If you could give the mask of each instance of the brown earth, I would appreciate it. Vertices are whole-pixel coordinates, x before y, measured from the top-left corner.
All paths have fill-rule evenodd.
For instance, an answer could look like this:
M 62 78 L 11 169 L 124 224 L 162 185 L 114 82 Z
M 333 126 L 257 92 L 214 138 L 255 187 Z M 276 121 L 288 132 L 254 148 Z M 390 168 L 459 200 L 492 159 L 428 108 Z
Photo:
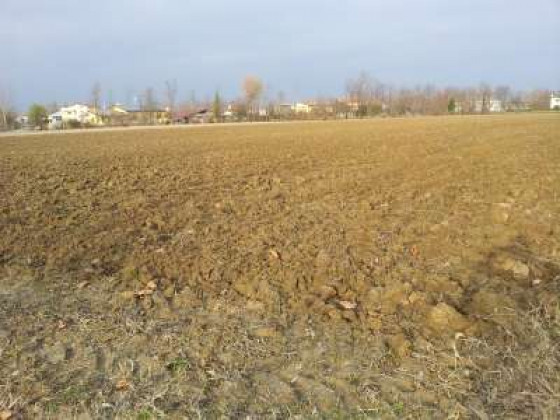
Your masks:
M 0 418 L 19 418 L 89 416 L 98 418 L 215 417 L 287 417 L 476 418 L 557 418 L 560 413 L 560 117 L 551 115 L 460 117 L 264 125 L 256 127 L 211 127 L 199 129 L 86 133 L 0 139 Z

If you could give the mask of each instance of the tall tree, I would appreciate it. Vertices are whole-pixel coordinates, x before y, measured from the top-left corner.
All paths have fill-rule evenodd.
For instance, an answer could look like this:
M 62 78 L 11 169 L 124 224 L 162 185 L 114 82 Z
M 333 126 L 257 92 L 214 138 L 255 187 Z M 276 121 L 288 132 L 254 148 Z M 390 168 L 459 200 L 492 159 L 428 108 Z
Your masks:
M 178 85 L 176 79 L 171 80 L 167 80 L 165 83 L 165 87 L 167 106 L 173 121 L 173 116 L 175 112 L 176 105 L 176 101 L 178 89 Z
M 258 107 L 260 98 L 264 89 L 262 81 L 258 77 L 249 75 L 245 77 L 243 81 L 242 88 L 244 94 L 247 110 L 252 118 L 255 114 L 255 107 L 259 108 Z
M 375 109 L 378 110 L 385 89 L 366 72 L 361 72 L 357 78 L 348 80 L 346 84 L 346 92 L 352 108 L 353 108 L 357 116 L 363 117 L 369 114 L 374 102 L 374 96 L 378 94 L 379 98 L 375 98 L 376 105 Z
M 492 92 L 492 88 L 487 83 L 483 82 L 479 85 L 479 94 L 481 103 L 481 107 L 478 111 L 484 114 L 484 113 L 488 113 L 490 109 L 490 104 Z
M 151 87 L 147 87 L 141 97 L 140 107 L 146 116 L 147 117 L 145 122 L 149 124 L 154 124 L 158 105 L 156 95 L 154 89 Z

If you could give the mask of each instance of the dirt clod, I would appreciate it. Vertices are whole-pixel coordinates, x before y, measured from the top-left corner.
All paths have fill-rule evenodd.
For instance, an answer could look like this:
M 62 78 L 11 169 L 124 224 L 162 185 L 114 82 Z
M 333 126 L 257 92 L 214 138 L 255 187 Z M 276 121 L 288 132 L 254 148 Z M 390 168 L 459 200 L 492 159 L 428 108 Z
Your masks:
M 8 410 L 3 410 L 1 411 L 0 412 L 0 420 L 11 420 L 13 417 L 13 412 Z
M 399 358 L 405 358 L 411 354 L 412 347 L 411 342 L 407 339 L 405 335 L 401 333 L 387 337 L 387 343 L 393 354 Z
M 453 335 L 457 332 L 466 330 L 471 324 L 467 318 L 461 314 L 454 308 L 447 304 L 442 302 L 431 308 L 426 317 L 426 326 L 428 330 L 436 334 Z

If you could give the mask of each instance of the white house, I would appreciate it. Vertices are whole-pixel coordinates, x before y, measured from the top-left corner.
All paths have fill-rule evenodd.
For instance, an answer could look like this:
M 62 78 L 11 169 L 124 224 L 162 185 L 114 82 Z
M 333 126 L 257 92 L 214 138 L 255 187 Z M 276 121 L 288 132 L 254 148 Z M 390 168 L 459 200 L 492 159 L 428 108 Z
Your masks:
M 486 104 L 481 100 L 479 100 L 475 101 L 474 106 L 474 111 L 478 113 L 480 113 L 484 111 L 493 112 L 502 112 L 504 111 L 502 101 L 500 100 L 491 99 L 486 102 Z M 485 105 L 486 109 L 484 110 L 483 109 L 483 105 Z
M 267 109 L 263 107 L 259 107 L 258 111 L 258 115 L 261 117 L 267 117 L 268 115 L 268 111 Z
M 65 127 L 71 121 L 81 124 L 90 125 L 103 125 L 103 122 L 95 110 L 88 107 L 89 106 L 78 104 L 67 107 L 63 107 L 58 111 L 48 116 L 49 129 L 60 129 Z
M 311 111 L 311 106 L 307 104 L 303 103 L 294 103 L 296 104 L 292 105 L 292 111 L 296 113 L 310 113 Z
M 49 115 L 48 118 L 48 128 L 49 130 L 58 129 L 62 129 L 63 127 L 63 122 L 62 115 L 59 111 Z
M 553 110 L 560 110 L 560 92 L 552 92 L 550 96 L 550 109 Z

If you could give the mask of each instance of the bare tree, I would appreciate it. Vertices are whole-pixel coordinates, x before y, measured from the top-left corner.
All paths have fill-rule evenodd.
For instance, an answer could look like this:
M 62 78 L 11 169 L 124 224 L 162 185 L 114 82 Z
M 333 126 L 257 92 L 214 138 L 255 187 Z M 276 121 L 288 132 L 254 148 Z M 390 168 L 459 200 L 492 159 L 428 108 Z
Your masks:
M 494 97 L 495 99 L 500 101 L 503 109 L 506 110 L 508 107 L 512 96 L 510 87 L 505 85 L 500 85 L 502 86 L 497 86 L 494 90 Z
M 169 112 L 173 120 L 173 116 L 175 112 L 176 105 L 176 101 L 178 89 L 178 85 L 176 79 L 172 79 L 174 80 L 169 80 L 165 82 L 165 88 L 166 95 L 167 105 Z
M 538 110 L 548 110 L 550 107 L 550 93 L 548 90 L 540 89 L 536 89 L 526 93 L 526 100 L 531 109 Z
M 388 113 L 393 114 L 394 112 L 394 105 L 396 97 L 396 90 L 394 86 L 388 84 L 384 86 L 384 104 L 386 105 Z
M 481 108 L 476 110 L 484 114 L 489 112 L 490 108 L 490 104 L 492 92 L 492 88 L 486 83 L 482 82 L 479 86 L 479 95 L 481 103 Z
M 155 124 L 155 113 L 156 115 L 158 105 L 156 96 L 153 87 L 148 87 L 140 97 L 140 110 L 144 112 L 145 117 L 146 115 L 146 123 L 151 124 Z
M 255 107 L 259 108 L 258 107 L 260 98 L 264 89 L 263 84 L 261 80 L 255 76 L 250 75 L 245 77 L 243 81 L 242 87 L 248 112 L 251 117 L 255 115 Z
M 149 87 L 145 90 L 143 98 L 145 110 L 146 109 L 152 111 L 156 110 L 158 106 L 157 104 L 157 100 L 155 92 L 153 88 Z
M 367 115 L 367 107 L 373 96 L 373 80 L 370 75 L 365 72 L 361 72 L 357 78 L 348 80 L 346 84 L 346 91 L 351 107 L 358 116 L 362 117 Z
M 9 129 L 11 116 L 14 112 L 13 107 L 13 96 L 10 90 L 0 85 L 0 130 L 5 130 Z
M 348 80 L 346 86 L 346 91 L 351 107 L 357 116 L 361 117 L 379 114 L 383 108 L 383 104 L 386 98 L 387 86 L 381 83 L 367 73 L 362 71 L 357 78 Z

